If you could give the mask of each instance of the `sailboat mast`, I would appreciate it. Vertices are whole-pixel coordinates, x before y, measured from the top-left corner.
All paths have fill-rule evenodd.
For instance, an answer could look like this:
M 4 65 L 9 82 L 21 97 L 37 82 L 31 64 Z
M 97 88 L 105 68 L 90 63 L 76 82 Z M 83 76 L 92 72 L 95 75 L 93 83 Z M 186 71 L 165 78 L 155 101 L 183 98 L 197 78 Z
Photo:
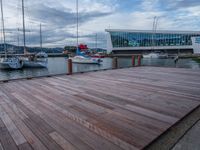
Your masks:
M 42 25 L 40 23 L 40 46 L 42 52 Z
M 1 17 L 2 23 L 3 33 L 4 47 L 5 54 L 5 58 L 7 58 L 7 52 L 6 45 L 5 32 L 4 19 L 3 8 L 3 4 L 2 0 L 0 0 L 1 6 Z
M 96 32 L 96 44 L 95 42 L 96 52 L 97 50 L 98 44 L 97 46 L 98 42 L 98 36 Z
M 24 44 L 24 55 L 26 52 L 26 40 L 25 27 L 25 18 L 24 5 L 24 0 L 22 0 L 22 12 L 23 26 L 23 38 L 24 42 L 23 40 Z
M 77 20 L 77 50 L 79 46 L 79 4 L 78 0 L 76 0 L 76 6 Z

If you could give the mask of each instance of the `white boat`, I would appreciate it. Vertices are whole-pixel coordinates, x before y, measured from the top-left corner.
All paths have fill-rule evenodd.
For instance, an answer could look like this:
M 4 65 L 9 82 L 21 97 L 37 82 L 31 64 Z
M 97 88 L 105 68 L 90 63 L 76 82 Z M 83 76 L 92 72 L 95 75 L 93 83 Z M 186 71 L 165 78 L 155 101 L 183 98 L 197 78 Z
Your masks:
M 155 53 L 151 52 L 153 53 L 145 54 L 144 53 L 143 58 L 156 58 L 163 59 L 168 58 L 168 54 L 164 53 Z
M 48 55 L 44 52 L 41 51 L 41 52 L 38 53 L 33 55 L 26 55 L 22 58 L 24 65 L 24 67 L 29 68 L 47 68 L 48 62 Z M 24 54 L 26 54 L 27 53 L 26 48 L 26 42 L 25 29 L 25 25 L 24 8 L 24 0 L 22 0 L 22 13 L 23 17 L 22 15 L 23 21 L 23 28 L 24 44 Z M 42 51 L 42 28 L 41 24 L 40 23 L 40 47 Z
M 159 54 L 157 53 L 150 53 L 149 54 L 145 54 L 144 53 L 143 58 L 159 58 Z
M 22 58 L 24 65 L 24 67 L 31 68 L 47 68 L 48 62 L 48 55 L 44 52 L 40 52 L 34 55 L 29 55 L 28 57 L 24 57 Z
M 0 62 L 0 69 L 21 69 L 22 68 L 24 63 L 23 62 L 22 60 L 17 57 L 11 57 L 7 58 L 2 58 Z
M 78 30 L 79 18 L 78 14 L 79 16 L 78 9 L 78 0 L 76 0 L 76 4 L 77 16 L 77 48 L 76 55 L 77 56 L 68 58 L 72 60 L 72 63 L 87 64 L 99 64 L 103 61 L 101 59 L 97 58 L 93 58 L 85 55 L 85 53 L 80 51 L 79 44 L 79 37 L 78 32 L 79 34 Z
M 169 58 L 169 55 L 166 53 L 159 53 L 159 58 L 161 59 L 165 59 Z
M 89 57 L 80 56 L 76 56 L 74 57 L 68 58 L 71 59 L 73 63 L 89 64 L 100 64 L 101 63 L 101 59 Z

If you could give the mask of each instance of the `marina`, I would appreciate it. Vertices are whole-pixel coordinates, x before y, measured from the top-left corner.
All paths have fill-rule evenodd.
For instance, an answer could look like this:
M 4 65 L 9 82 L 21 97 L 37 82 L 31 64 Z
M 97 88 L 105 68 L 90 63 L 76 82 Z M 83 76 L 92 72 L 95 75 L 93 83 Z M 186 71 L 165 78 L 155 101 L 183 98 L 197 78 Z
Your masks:
M 68 69 L 67 58 L 63 57 L 54 57 L 52 58 L 48 58 L 48 64 L 47 68 L 26 68 L 19 70 L 0 70 L 0 81 L 5 80 L 15 79 L 22 78 L 35 77 L 53 75 L 62 74 L 66 74 Z M 148 66 L 167 67 L 188 68 L 195 70 L 200 70 L 200 63 L 195 61 L 192 59 L 179 59 L 178 64 L 177 62 L 176 66 L 173 59 L 142 59 L 142 66 Z M 103 62 L 99 65 L 82 64 L 78 64 L 74 63 L 73 66 L 73 72 L 77 73 L 91 71 L 110 69 L 112 68 L 112 59 L 110 58 L 102 58 Z M 130 67 L 131 65 L 131 57 L 122 57 L 118 58 L 118 64 L 119 68 L 123 68 Z
M 189 113 L 200 106 L 200 96 L 199 92 L 200 88 L 200 72 L 189 69 L 166 68 L 156 67 L 136 67 L 124 69 L 94 72 L 69 76 L 64 75 L 47 78 L 41 78 L 30 80 L 23 80 L 11 81 L 7 83 L 1 83 L 0 88 L 0 95 L 1 99 L 0 108 L 0 139 L 2 147 L 7 150 L 24 149 L 88 149 L 116 149 L 134 150 L 142 149 L 158 139 L 163 134 L 185 117 Z
M 0 150 L 200 150 L 200 34 L 197 10 L 200 10 L 200 4 L 196 1 L 172 0 L 160 1 L 137 0 L 115 1 L 109 0 L 103 1 L 89 0 L 63 0 L 59 1 L 45 0 L 39 1 L 17 0 L 0 0 L 0 22 L 1 26 L 0 43 Z

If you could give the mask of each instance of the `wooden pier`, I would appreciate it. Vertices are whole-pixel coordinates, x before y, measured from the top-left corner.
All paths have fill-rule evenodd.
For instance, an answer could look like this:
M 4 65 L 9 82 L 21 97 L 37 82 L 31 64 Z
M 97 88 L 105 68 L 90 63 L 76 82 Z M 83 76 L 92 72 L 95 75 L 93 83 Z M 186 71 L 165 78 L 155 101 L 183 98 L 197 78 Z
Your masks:
M 30 80 L 18 80 L 0 84 L 0 150 L 27 150 L 31 149 L 38 150 L 100 150 L 118 150 L 122 149 L 127 150 L 136 150 L 145 148 L 168 130 L 196 108 L 200 106 L 200 71 L 196 71 L 188 69 L 165 68 L 153 67 L 138 67 L 133 68 L 77 74 L 70 76 L 67 75 L 34 79 Z

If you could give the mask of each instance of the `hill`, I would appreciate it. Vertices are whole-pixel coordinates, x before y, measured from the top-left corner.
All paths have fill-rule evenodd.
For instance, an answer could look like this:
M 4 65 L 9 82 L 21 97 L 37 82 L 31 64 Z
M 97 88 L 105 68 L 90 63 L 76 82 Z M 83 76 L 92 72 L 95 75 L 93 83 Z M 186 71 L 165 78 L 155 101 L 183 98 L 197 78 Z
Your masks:
M 7 49 L 8 53 L 12 53 L 12 54 L 16 53 L 18 54 L 22 54 L 24 49 L 22 46 L 18 46 L 20 47 L 14 45 L 8 44 L 6 44 Z M 43 51 L 47 53 L 61 53 L 63 52 L 63 48 L 42 48 L 42 52 Z M 41 51 L 41 48 L 39 47 L 27 47 L 28 52 L 32 53 L 36 53 Z M 4 44 L 0 44 L 0 53 L 4 53 Z

